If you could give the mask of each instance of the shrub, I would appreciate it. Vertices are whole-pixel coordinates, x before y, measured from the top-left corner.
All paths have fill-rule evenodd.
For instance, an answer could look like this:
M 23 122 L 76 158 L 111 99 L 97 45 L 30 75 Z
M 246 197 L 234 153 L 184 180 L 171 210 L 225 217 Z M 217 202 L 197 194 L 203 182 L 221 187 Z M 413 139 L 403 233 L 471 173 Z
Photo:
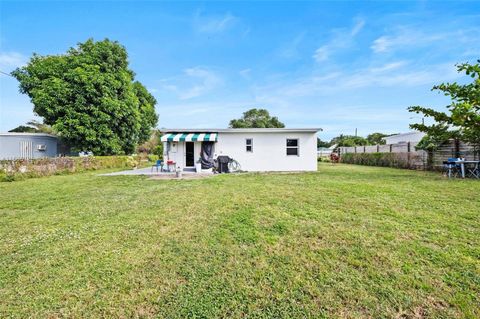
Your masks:
M 326 157 L 318 157 L 317 160 L 317 162 L 331 162 L 330 158 Z
M 132 168 L 137 168 L 139 164 L 139 160 L 135 158 L 132 156 L 128 156 L 127 159 L 127 165 Z
M 400 168 L 417 168 L 418 161 L 415 155 L 410 154 L 406 153 L 347 153 L 341 155 L 341 162 L 343 163 L 363 165 L 372 166 L 393 167 Z
M 159 156 L 154 154 L 149 154 L 147 157 L 149 162 L 156 162 L 159 158 Z
M 46 176 L 62 174 L 67 174 L 92 170 L 111 168 L 130 168 L 138 166 L 139 160 L 137 156 L 92 156 L 88 157 L 68 157 L 46 158 L 30 160 L 18 159 L 20 160 L 0 161 L 0 181 L 9 181 L 20 180 L 30 178 Z
M 155 147 L 153 153 L 154 154 L 158 156 L 161 160 L 163 156 L 163 144 L 161 143 Z

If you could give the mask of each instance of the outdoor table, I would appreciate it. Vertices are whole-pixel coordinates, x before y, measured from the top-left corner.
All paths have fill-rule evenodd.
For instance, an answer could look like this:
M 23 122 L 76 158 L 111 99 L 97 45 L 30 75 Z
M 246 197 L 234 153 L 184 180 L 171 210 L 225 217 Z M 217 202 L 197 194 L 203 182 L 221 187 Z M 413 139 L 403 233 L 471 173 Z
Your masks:
M 459 164 L 461 168 L 461 174 L 462 178 L 465 178 L 466 172 L 465 174 L 466 168 L 465 166 L 469 164 L 475 164 L 475 167 L 469 172 L 476 178 L 480 178 L 480 170 L 479 165 L 480 161 L 471 161 L 463 160 L 461 161 L 456 161 L 453 163 Z

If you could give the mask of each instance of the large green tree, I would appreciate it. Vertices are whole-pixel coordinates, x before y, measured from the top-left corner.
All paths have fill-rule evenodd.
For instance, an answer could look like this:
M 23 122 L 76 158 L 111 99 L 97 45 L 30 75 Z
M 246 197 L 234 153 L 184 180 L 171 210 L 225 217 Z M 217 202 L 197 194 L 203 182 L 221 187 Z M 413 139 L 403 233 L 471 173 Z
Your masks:
M 317 137 L 317 148 L 323 147 L 326 148 L 330 147 L 330 143 L 326 141 L 324 141 Z
M 444 83 L 434 86 L 431 90 L 436 90 L 451 98 L 451 102 L 447 107 L 447 112 L 438 111 L 430 108 L 419 106 L 412 106 L 407 109 L 410 111 L 434 119 L 433 125 L 419 124 L 413 124 L 409 127 L 427 133 L 423 140 L 418 144 L 419 148 L 430 150 L 434 150 L 449 138 L 458 138 L 474 145 L 480 145 L 480 60 L 475 64 L 463 63 L 457 65 L 457 70 L 469 76 L 474 80 L 470 83 L 465 84 L 451 83 Z
M 243 113 L 242 118 L 238 119 L 234 119 L 230 121 L 229 127 L 234 128 L 283 128 L 285 127 L 284 123 L 280 122 L 277 117 L 272 117 L 266 109 L 261 109 L 253 108 Z
M 141 83 L 134 81 L 134 73 L 129 69 L 127 52 L 125 48 L 116 41 L 105 40 L 96 42 L 90 39 L 61 55 L 42 56 L 35 54 L 26 66 L 17 69 L 11 73 L 20 83 L 20 92 L 28 94 L 34 106 L 34 112 L 43 118 L 45 124 L 49 125 L 75 150 L 88 150 L 100 155 L 132 153 L 136 145 L 149 139 L 151 128 L 155 126 L 158 119 L 154 108 L 156 101 Z
M 356 146 L 362 146 L 367 145 L 369 144 L 367 140 L 363 137 L 358 136 L 346 135 L 341 134 L 330 141 L 330 145 L 334 145 L 347 147 Z

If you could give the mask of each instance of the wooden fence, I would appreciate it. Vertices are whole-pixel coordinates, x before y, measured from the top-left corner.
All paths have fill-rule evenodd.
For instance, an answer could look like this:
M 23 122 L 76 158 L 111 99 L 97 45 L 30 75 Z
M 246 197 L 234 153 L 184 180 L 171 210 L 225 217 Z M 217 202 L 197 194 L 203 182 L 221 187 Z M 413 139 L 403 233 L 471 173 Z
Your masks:
M 467 160 L 480 160 L 480 146 L 475 146 L 467 144 L 457 140 L 450 140 L 445 143 L 437 150 L 432 152 L 428 152 L 421 150 L 416 150 L 417 143 L 404 143 L 380 145 L 361 146 L 351 147 L 338 147 L 339 155 L 351 153 L 363 154 L 368 153 L 394 153 L 396 157 L 407 163 L 406 167 L 420 169 L 441 169 L 443 166 L 443 162 L 450 158 L 463 157 Z

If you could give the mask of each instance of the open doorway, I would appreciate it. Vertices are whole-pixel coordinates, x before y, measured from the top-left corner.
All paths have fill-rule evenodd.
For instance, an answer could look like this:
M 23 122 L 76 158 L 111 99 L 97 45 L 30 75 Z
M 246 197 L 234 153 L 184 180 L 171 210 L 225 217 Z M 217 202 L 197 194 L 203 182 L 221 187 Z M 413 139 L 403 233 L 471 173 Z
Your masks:
M 194 142 L 185 142 L 185 167 L 194 167 L 195 164 L 194 159 L 194 153 L 195 155 L 194 148 Z

